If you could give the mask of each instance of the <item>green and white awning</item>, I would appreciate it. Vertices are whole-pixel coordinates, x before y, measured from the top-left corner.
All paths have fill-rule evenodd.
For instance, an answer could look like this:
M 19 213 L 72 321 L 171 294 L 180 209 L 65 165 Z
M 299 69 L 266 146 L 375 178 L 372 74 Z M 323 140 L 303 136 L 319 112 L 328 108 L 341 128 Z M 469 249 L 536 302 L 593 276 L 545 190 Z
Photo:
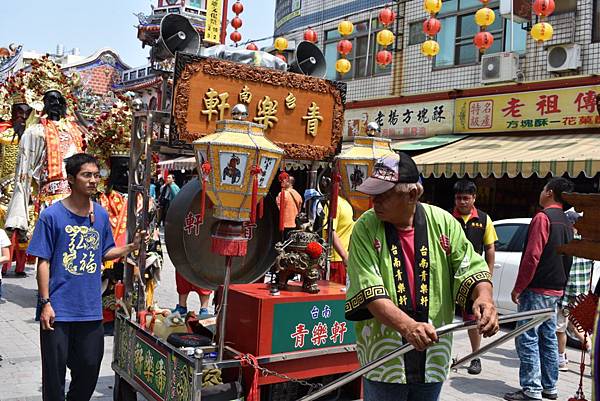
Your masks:
M 531 136 L 472 136 L 448 145 L 414 157 L 424 177 L 449 177 L 453 175 L 475 177 L 478 173 L 485 177 L 500 177 L 506 174 L 511 178 L 520 174 L 526 178 L 535 175 L 543 177 L 549 173 L 555 176 L 560 176 L 566 173 L 573 178 L 583 172 L 587 178 L 594 177 L 600 170 L 600 132 L 583 134 L 571 132 L 562 134 L 551 134 Z

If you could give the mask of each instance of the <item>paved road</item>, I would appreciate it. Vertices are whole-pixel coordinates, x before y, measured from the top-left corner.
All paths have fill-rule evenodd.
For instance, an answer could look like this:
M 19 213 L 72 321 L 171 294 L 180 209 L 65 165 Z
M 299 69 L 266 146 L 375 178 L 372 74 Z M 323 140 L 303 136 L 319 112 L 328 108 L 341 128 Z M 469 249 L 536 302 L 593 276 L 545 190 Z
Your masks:
M 3 299 L 0 303 L 0 401 L 28 401 L 41 400 L 41 376 L 38 325 L 33 321 L 35 306 L 36 288 L 33 266 L 27 266 L 28 278 L 17 278 L 10 273 L 3 278 Z M 518 363 L 513 340 L 509 342 L 485 355 L 483 359 L 483 371 L 481 375 L 475 376 L 468 375 L 464 368 L 452 373 L 444 388 L 441 399 L 445 401 L 463 400 L 472 396 L 480 400 L 500 400 L 505 392 L 518 390 Z M 112 400 L 113 373 L 110 367 L 113 341 L 112 337 L 106 337 L 104 358 L 99 380 L 93 400 Z M 173 267 L 170 260 L 166 257 L 161 284 L 157 291 L 157 298 L 161 306 L 173 307 L 177 301 Z M 561 372 L 559 383 L 559 395 L 562 400 L 573 396 L 579 381 L 578 351 L 569 350 L 568 354 L 571 364 L 569 372 Z M 469 348 L 466 332 L 460 332 L 455 337 L 454 356 L 464 356 Z M 591 385 L 589 359 L 584 382 L 584 389 L 589 400 Z M 197 296 L 191 295 L 188 307 L 199 310 L 199 301 Z

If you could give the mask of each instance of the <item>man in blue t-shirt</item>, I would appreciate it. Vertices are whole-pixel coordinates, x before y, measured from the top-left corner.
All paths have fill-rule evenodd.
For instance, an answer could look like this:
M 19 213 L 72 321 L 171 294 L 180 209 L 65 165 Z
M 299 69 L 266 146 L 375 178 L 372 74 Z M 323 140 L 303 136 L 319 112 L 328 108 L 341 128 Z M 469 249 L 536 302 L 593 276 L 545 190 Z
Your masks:
M 65 401 L 65 378 L 66 366 L 71 370 L 71 382 L 66 401 L 85 401 L 91 398 L 97 382 L 104 348 L 101 295 L 101 268 L 103 260 L 110 260 L 122 257 L 139 248 L 144 232 L 137 233 L 133 242 L 121 247 L 115 247 L 107 212 L 98 204 L 91 200 L 91 196 L 97 192 L 97 184 L 100 178 L 98 161 L 93 156 L 81 153 L 64 160 L 71 193 L 67 198 L 50 206 L 41 213 L 28 248 L 28 254 L 38 257 L 37 279 L 39 296 L 38 309 L 41 328 L 42 380 L 43 401 Z

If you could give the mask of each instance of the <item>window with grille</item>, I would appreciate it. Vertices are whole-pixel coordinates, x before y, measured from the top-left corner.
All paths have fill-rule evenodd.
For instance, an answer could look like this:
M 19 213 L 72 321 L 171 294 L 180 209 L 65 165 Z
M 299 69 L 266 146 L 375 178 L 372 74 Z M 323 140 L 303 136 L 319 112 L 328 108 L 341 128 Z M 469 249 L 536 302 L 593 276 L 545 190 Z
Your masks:
M 445 1 L 439 17 L 442 27 L 436 39 L 440 46 L 440 51 L 435 60 L 435 67 L 444 67 L 475 64 L 480 61 L 480 51 L 474 46 L 473 39 L 480 30 L 474 19 L 476 11 L 483 6 L 478 0 L 451 0 Z M 494 36 L 494 44 L 485 52 L 490 54 L 505 51 L 513 51 L 524 55 L 526 48 L 527 33 L 520 24 L 513 24 L 508 20 L 503 19 L 499 14 L 499 1 L 493 1 L 488 5 L 496 14 L 495 23 L 485 29 Z

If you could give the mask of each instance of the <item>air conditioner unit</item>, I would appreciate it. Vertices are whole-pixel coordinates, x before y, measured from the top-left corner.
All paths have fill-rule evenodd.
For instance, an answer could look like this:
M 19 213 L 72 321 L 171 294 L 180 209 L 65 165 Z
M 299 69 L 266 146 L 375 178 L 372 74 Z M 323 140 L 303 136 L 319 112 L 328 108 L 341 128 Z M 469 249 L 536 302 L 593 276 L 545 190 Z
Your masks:
M 582 63 L 581 56 L 581 48 L 579 44 L 563 44 L 549 47 L 547 51 L 547 72 L 558 72 L 571 70 L 575 70 L 581 67 Z
M 487 54 L 482 56 L 481 63 L 481 84 L 487 84 L 514 81 L 517 79 L 519 72 L 519 57 L 516 53 L 508 52 L 500 52 L 502 53 Z

